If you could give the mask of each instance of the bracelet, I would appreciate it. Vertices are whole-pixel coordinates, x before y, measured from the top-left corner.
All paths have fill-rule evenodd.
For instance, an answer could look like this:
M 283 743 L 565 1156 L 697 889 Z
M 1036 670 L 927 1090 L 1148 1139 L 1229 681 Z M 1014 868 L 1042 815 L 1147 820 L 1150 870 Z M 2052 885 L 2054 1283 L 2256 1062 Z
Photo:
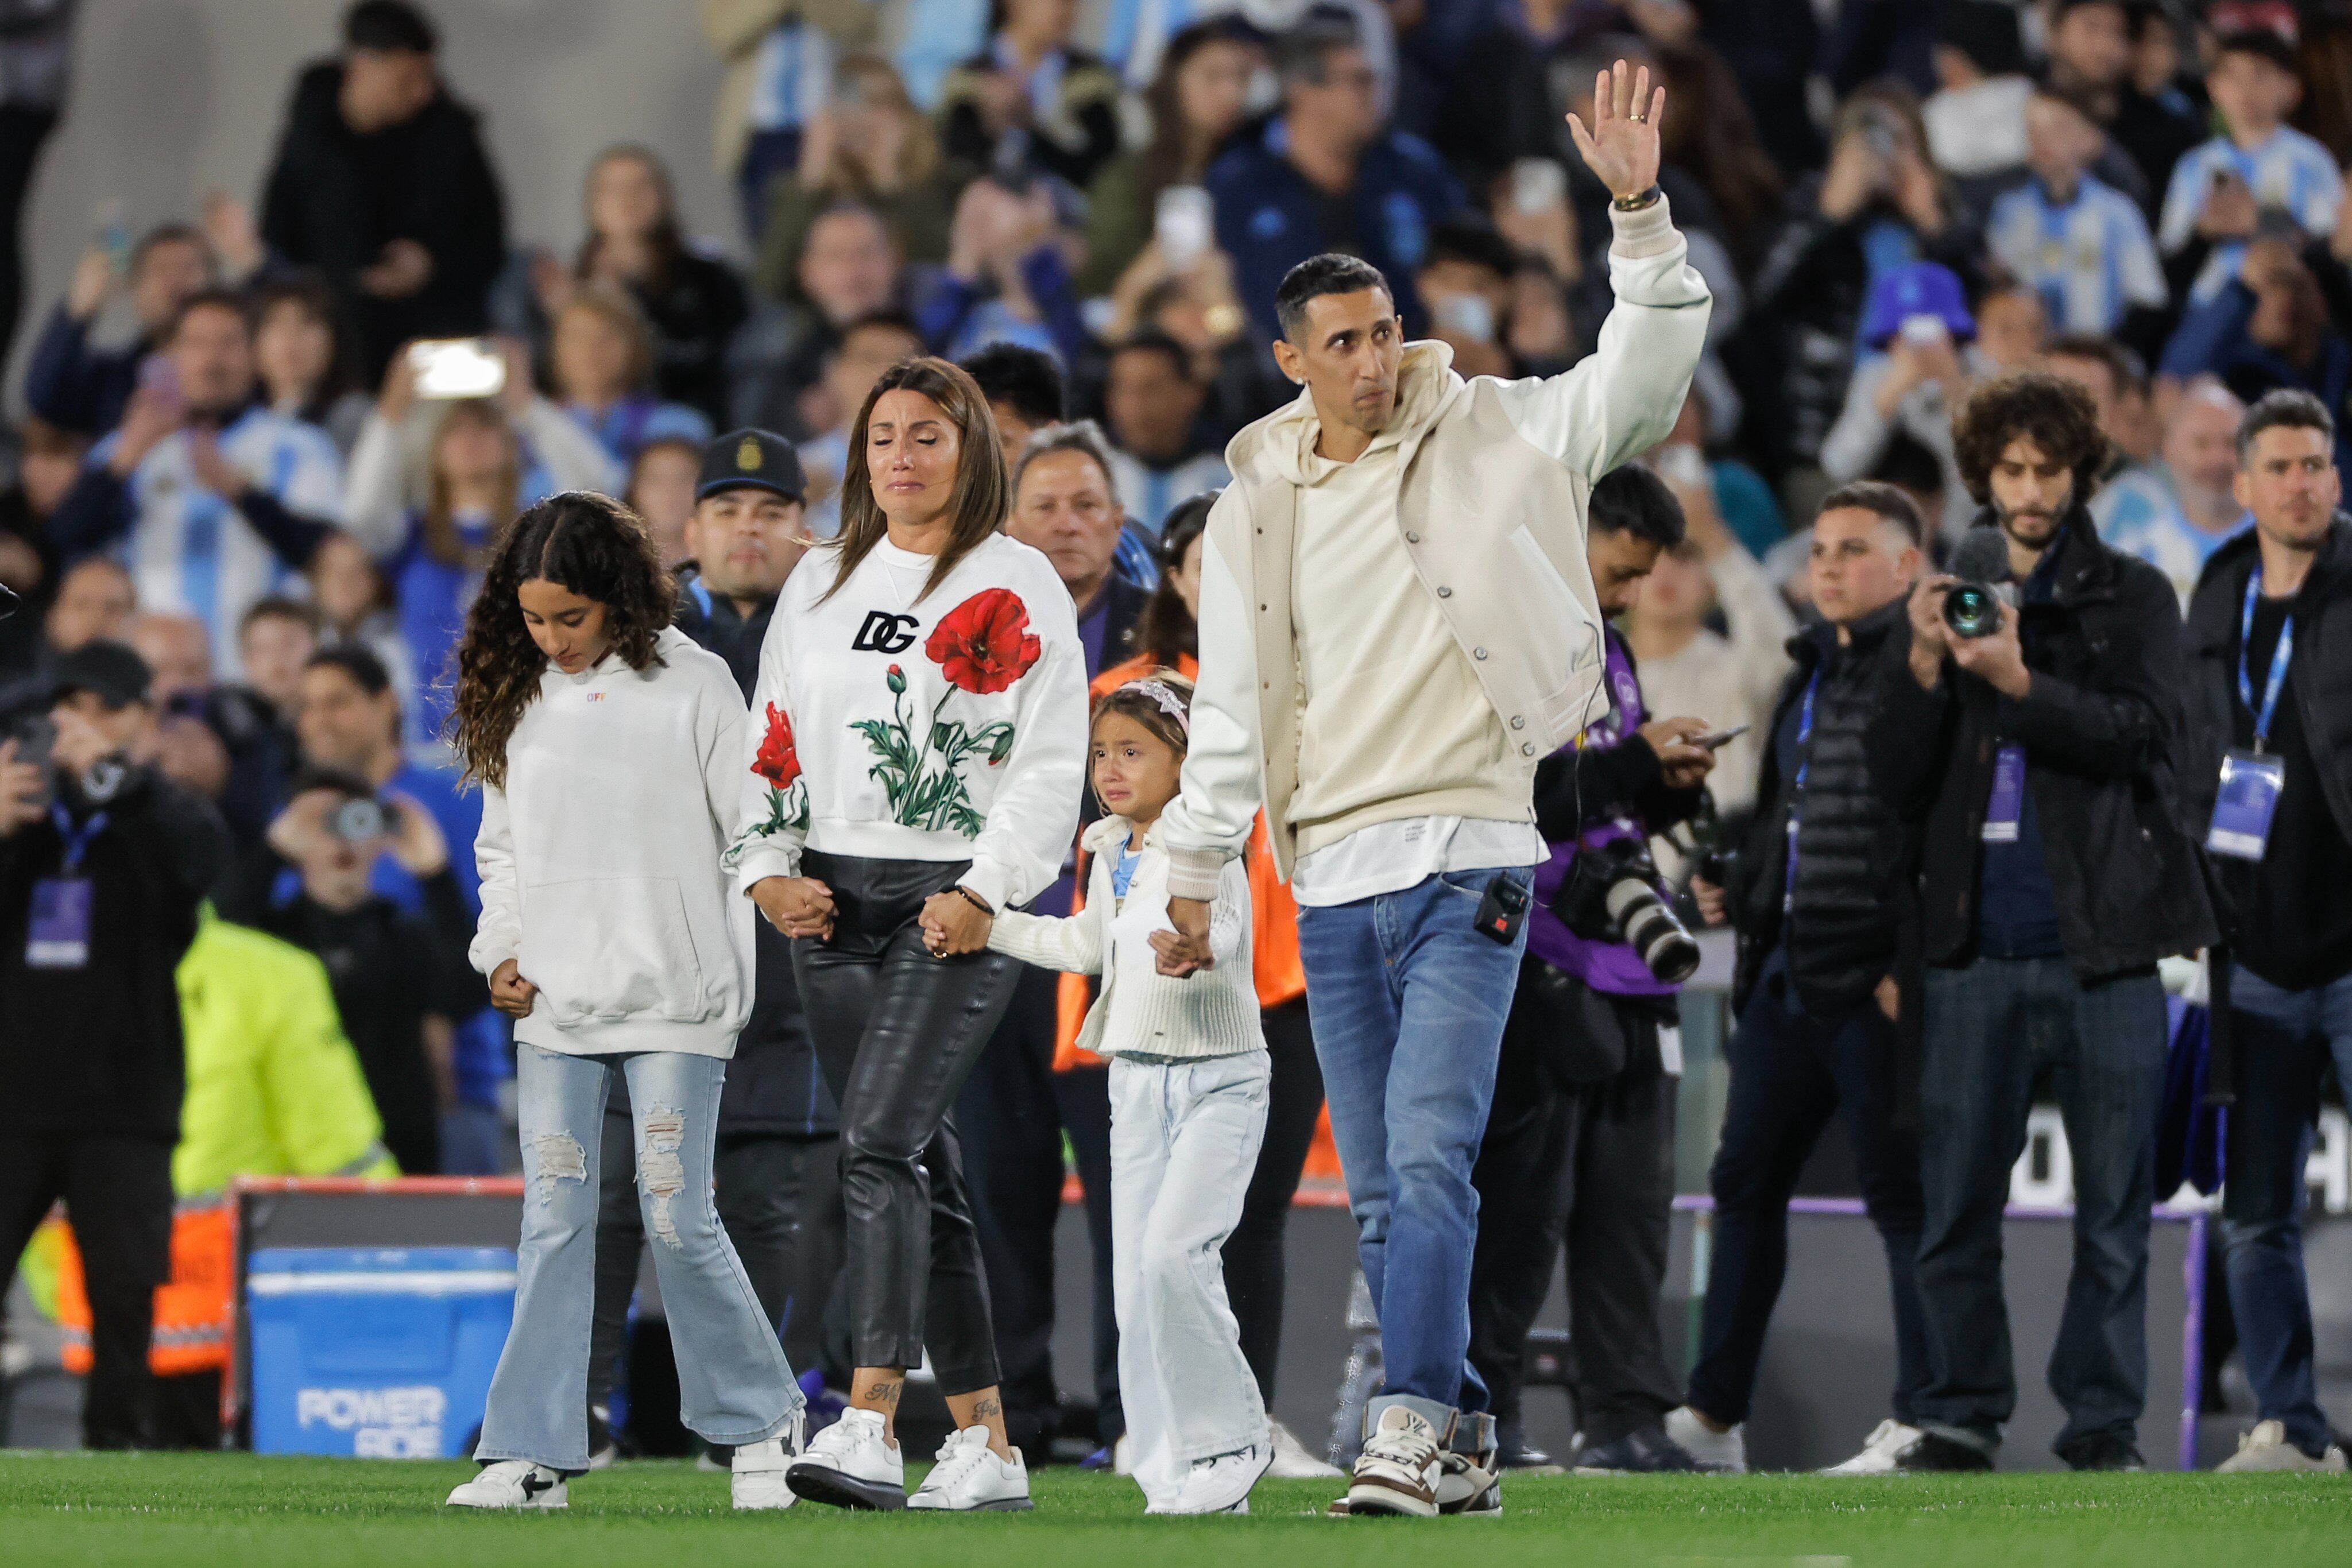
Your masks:
M 958 884 L 953 891 L 960 894 L 984 915 L 992 918 L 995 912 L 988 903 L 967 887 Z
M 1625 213 L 1637 212 L 1648 208 L 1661 199 L 1663 194 L 1661 186 L 1655 182 L 1644 190 L 1629 195 L 1617 195 L 1612 198 L 1612 206 L 1616 211 Z

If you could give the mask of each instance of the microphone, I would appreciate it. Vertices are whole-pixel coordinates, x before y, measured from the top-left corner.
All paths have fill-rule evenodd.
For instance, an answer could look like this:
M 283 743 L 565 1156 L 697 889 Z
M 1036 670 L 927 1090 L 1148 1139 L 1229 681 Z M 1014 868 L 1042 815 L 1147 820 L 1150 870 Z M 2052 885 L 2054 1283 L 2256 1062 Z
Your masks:
M 1971 528 L 1963 538 L 1954 554 L 1951 574 L 1960 580 L 1948 592 L 1943 607 L 1946 624 L 1956 636 L 1971 639 L 1991 634 L 2000 626 L 2004 598 L 1999 590 L 2011 581 L 2007 538 L 1997 527 L 1981 526 Z

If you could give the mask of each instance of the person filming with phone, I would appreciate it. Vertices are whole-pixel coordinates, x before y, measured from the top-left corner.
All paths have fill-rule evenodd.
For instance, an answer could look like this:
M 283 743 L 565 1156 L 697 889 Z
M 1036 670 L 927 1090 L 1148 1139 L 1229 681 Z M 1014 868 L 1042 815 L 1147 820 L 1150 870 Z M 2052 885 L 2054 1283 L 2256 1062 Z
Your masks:
M 155 742 L 148 666 L 125 644 L 97 639 L 58 659 L 47 706 L 0 726 L 0 1257 L 16 1260 L 55 1200 L 64 1200 L 84 1259 L 95 1354 L 83 1412 L 84 1441 L 91 1448 L 144 1447 L 153 1439 L 154 1386 L 148 1364 L 154 1291 L 168 1275 L 173 1197 L 170 1162 L 179 1134 L 184 1077 L 182 1013 L 174 970 L 196 934 L 200 902 L 227 858 L 226 831 L 210 807 L 143 762 Z
M 2218 934 L 2199 856 L 2185 829 L 2178 775 L 2188 674 L 2177 601 L 2163 573 L 2102 543 L 2084 505 L 2108 453 L 2088 393 L 2046 372 L 2028 371 L 1981 385 L 1958 411 L 1954 444 L 1962 479 L 1989 513 L 1958 549 L 1958 576 L 1929 576 L 1913 592 L 1903 633 L 1909 678 L 1894 682 L 1867 734 L 1878 786 L 1922 831 L 1921 1166 L 1925 1211 L 1917 1269 L 1932 1371 L 1915 1405 L 1922 1435 L 1894 1458 L 1898 1470 L 1990 1469 L 2017 1396 L 2001 1272 L 2003 1207 L 2038 1081 L 2046 1080 L 2063 1118 L 2074 1183 L 2075 1257 L 2049 1379 L 2068 1416 L 2053 1449 L 2075 1469 L 2139 1469 L 2136 1433 L 2147 1394 L 2146 1302 L 2155 1132 L 2163 1092 L 2168 1028 L 2157 961 L 2210 944 Z

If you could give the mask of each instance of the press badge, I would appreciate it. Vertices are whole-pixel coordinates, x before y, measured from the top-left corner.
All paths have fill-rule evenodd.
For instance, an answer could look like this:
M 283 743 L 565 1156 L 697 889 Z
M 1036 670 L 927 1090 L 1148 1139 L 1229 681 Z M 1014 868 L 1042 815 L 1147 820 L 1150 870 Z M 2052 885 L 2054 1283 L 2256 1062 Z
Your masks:
M 79 969 L 89 962 L 92 883 L 83 877 L 56 877 L 36 880 L 32 892 L 26 957 L 28 969 Z
M 2221 765 L 2220 784 L 2206 845 L 2210 852 L 2251 861 L 2262 860 L 2283 785 L 2284 767 L 2280 757 L 2234 749 L 2226 754 Z
M 2021 745 L 2011 744 L 2000 747 L 1996 754 L 1993 778 L 1980 837 L 1983 842 L 2011 843 L 2018 841 L 2026 779 L 2025 751 Z

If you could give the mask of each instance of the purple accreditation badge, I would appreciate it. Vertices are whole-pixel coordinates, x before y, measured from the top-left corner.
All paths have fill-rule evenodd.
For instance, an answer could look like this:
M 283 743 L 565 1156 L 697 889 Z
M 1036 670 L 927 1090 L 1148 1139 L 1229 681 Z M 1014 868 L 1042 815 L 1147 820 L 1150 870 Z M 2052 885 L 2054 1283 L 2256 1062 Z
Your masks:
M 2025 752 L 2021 745 L 2012 744 L 2000 747 L 1996 755 L 1994 771 L 1980 837 L 1983 842 L 2011 843 L 2018 841 L 2026 780 Z
M 88 965 L 93 884 L 84 877 L 58 877 L 36 880 L 32 890 L 26 958 L 27 967 L 40 969 L 79 969 Z
M 2262 860 L 2284 781 L 2283 761 L 2276 756 L 2233 750 L 2226 755 L 2221 765 L 2219 789 L 2206 844 L 2210 852 L 2251 861 Z

